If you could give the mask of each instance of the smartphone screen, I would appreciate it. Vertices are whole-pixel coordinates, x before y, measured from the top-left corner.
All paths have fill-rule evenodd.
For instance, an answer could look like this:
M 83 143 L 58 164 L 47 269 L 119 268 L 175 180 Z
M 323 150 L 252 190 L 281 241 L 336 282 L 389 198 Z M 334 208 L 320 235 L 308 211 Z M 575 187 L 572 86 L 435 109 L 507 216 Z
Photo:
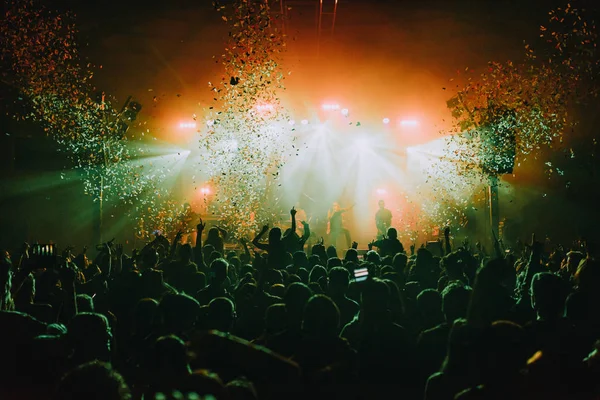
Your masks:
M 368 269 L 366 268 L 359 268 L 354 270 L 354 277 L 356 282 L 360 282 L 365 281 L 368 277 Z

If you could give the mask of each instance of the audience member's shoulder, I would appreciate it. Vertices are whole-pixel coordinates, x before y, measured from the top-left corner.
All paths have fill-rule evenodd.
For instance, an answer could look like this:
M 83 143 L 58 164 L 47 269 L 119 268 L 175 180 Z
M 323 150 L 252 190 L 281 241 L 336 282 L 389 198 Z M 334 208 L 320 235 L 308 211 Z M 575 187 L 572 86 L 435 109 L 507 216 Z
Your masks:
M 456 395 L 454 398 L 456 400 L 472 400 L 487 399 L 485 388 L 481 385 L 475 387 L 464 390 Z
M 11 327 L 10 331 L 12 331 L 14 335 L 25 335 L 28 337 L 36 336 L 45 332 L 47 325 L 44 323 L 29 315 L 22 312 L 14 311 L 0 311 L 0 326 L 6 327 L 9 326 Z

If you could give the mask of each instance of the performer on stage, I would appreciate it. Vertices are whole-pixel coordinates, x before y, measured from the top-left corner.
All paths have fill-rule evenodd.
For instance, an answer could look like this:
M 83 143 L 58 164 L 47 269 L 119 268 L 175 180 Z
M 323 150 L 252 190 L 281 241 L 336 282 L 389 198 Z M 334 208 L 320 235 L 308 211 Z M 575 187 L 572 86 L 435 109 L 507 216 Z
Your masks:
M 379 209 L 375 216 L 375 220 L 377 231 L 377 235 L 378 239 L 382 239 L 386 235 L 388 228 L 390 228 L 392 220 L 392 214 L 390 210 L 385 208 L 385 203 L 382 199 L 378 201 Z
M 336 246 L 338 238 L 340 234 L 344 234 L 346 240 L 347 248 L 350 248 L 352 244 L 350 233 L 348 229 L 343 226 L 343 218 L 342 214 L 352 209 L 355 205 L 345 208 L 341 208 L 337 202 L 334 202 L 332 208 L 328 212 L 329 229 L 328 229 L 330 245 Z

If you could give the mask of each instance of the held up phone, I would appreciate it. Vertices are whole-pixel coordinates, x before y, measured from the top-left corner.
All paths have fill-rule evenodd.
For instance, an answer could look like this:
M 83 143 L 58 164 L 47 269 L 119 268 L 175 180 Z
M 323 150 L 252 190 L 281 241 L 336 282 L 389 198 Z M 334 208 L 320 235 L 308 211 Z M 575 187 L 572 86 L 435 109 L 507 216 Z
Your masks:
M 56 264 L 56 259 L 57 257 L 55 244 L 36 244 L 32 246 L 32 258 L 34 262 L 36 267 L 41 268 L 54 268 Z
M 361 282 L 367 280 L 368 276 L 369 276 L 368 269 L 366 268 L 358 268 L 354 270 L 354 278 L 356 282 Z

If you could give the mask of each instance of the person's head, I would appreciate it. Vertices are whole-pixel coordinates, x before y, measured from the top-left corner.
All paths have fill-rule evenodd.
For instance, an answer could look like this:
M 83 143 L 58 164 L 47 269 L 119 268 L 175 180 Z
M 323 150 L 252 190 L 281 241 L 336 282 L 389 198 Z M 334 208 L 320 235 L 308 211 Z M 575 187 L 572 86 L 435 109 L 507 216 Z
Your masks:
M 369 250 L 366 255 L 366 261 L 370 263 L 372 263 L 378 265 L 381 263 L 381 258 L 379 254 L 374 250 Z
M 309 282 L 309 272 L 308 270 L 304 268 L 300 268 L 297 273 L 297 274 L 300 278 L 302 283 L 308 284 Z
M 77 363 L 82 363 L 94 360 L 106 361 L 110 361 L 112 334 L 108 320 L 104 315 L 88 312 L 84 312 L 74 316 L 69 323 L 68 328 L 68 341 L 73 353 L 73 358 Z
M 258 398 L 257 390 L 252 382 L 246 379 L 237 378 L 227 383 L 226 387 L 229 394 L 229 398 L 232 400 L 257 400 Z
M 582 252 L 578 251 L 571 251 L 567 253 L 566 265 L 569 272 L 572 275 L 576 272 L 580 262 L 585 258 L 585 256 Z
M 289 285 L 283 298 L 289 320 L 299 325 L 301 321 L 304 308 L 309 299 L 313 294 L 311 289 L 303 283 L 293 283 Z
M 323 277 L 327 277 L 327 271 L 324 266 L 318 265 L 314 267 L 313 267 L 310 273 L 309 277 L 309 281 L 310 283 L 315 282 L 319 282 L 319 280 Z
M 267 334 L 275 334 L 281 332 L 286 329 L 287 325 L 287 320 L 286 305 L 282 303 L 271 304 L 266 310 L 265 315 L 265 329 Z
M 458 283 L 452 283 L 446 287 L 442 293 L 442 309 L 447 323 L 452 324 L 457 319 L 466 317 L 468 307 L 472 290 L 472 289 L 464 286 Z
M 209 328 L 218 330 L 224 332 L 229 332 L 232 328 L 236 318 L 235 307 L 232 301 L 225 297 L 219 297 L 210 301 L 208 307 L 208 318 Z
M 440 294 L 437 290 L 431 289 L 424 289 L 417 297 L 417 307 L 424 323 L 436 324 L 441 322 L 442 318 L 442 299 Z M 427 329 L 433 326 L 426 326 Z
M 390 239 L 397 239 L 398 236 L 397 231 L 395 228 L 391 227 L 387 229 L 387 237 Z
M 339 267 L 343 265 L 341 260 L 339 258 L 335 257 L 333 258 L 329 258 L 327 261 L 327 265 L 326 269 L 329 270 L 330 270 L 335 267 Z
M 182 334 L 190 331 L 193 329 L 200 314 L 200 305 L 196 299 L 184 294 L 171 294 L 164 295 L 160 302 L 159 309 L 164 332 L 175 334 Z
M 332 206 L 332 208 L 333 212 L 337 212 L 341 209 L 339 204 L 338 202 L 334 202 Z
M 133 318 L 133 323 L 135 331 L 143 334 L 150 332 L 158 321 L 158 315 L 159 303 L 155 299 L 149 298 L 144 298 L 139 300 L 134 309 Z
M 211 244 L 205 244 L 202 248 L 202 252 L 204 260 L 209 260 L 209 259 L 211 255 L 215 250 L 215 247 Z
M 143 270 L 150 269 L 154 269 L 157 265 L 159 260 L 159 256 L 156 250 L 152 249 L 153 248 L 148 248 L 142 252 L 141 256 L 140 265 L 140 269 Z
M 322 337 L 334 337 L 338 335 L 339 331 L 339 310 L 335 303 L 328 297 L 323 295 L 315 295 L 310 298 L 305 307 L 302 328 L 305 333 L 311 336 Z
M 78 294 L 76 297 L 77 309 L 79 313 L 84 312 L 94 312 L 94 302 L 92 297 L 86 294 Z
M 508 267 L 503 259 L 495 259 L 487 262 L 477 273 L 468 311 L 468 322 L 488 324 L 492 322 L 503 318 L 509 308 L 510 294 L 505 284 L 510 275 L 512 268 Z
M 326 251 L 327 259 L 334 258 L 338 258 L 337 250 L 336 249 L 334 245 L 331 245 L 327 247 Z
M 385 204 L 384 200 L 380 200 L 379 199 L 378 204 L 379 209 L 383 209 L 385 208 Z
M 358 263 L 358 252 L 356 249 L 352 248 L 351 248 L 346 251 L 346 253 L 344 259 L 345 262 L 349 262 Z
M 281 298 L 284 296 L 285 292 L 286 289 L 284 285 L 280 283 L 275 283 L 277 284 L 273 284 L 269 290 L 269 293 L 274 296 Z
M 293 264 L 294 266 L 299 268 L 301 267 L 306 268 L 309 264 L 308 258 L 305 252 L 303 251 L 295 251 L 293 255 Z
M 417 250 L 416 265 L 417 268 L 430 266 L 433 261 L 433 254 L 427 249 L 423 247 Z
M 157 339 L 152 350 L 151 364 L 150 367 L 155 374 L 153 378 L 169 380 L 172 378 L 180 378 L 189 375 L 191 372 L 185 342 L 175 335 L 166 335 Z
M 380 314 L 385 312 L 389 309 L 390 297 L 390 291 L 388 286 L 382 281 L 376 278 L 364 282 L 361 294 L 361 310 L 371 314 Z
M 463 276 L 463 262 L 461 258 L 459 253 L 454 252 L 449 254 L 442 258 L 441 263 L 442 268 L 444 269 L 449 279 L 457 279 Z
M 405 297 L 409 300 L 416 300 L 416 298 L 421 291 L 423 289 L 418 281 L 408 281 L 404 286 L 404 293 Z
M 186 243 L 179 248 L 179 259 L 185 262 L 189 262 L 192 260 L 193 256 L 193 250 L 192 246 L 188 243 Z
M 208 232 L 207 236 L 207 240 L 213 241 L 217 241 L 221 238 L 219 230 L 217 227 L 211 227 Z
M 340 295 L 344 295 L 348 289 L 350 278 L 348 271 L 342 267 L 333 267 L 329 272 L 329 289 L 332 296 Z
M 111 365 L 100 361 L 95 360 L 81 365 L 70 371 L 61 379 L 53 398 L 55 400 L 76 400 L 80 399 L 99 400 L 128 400 L 132 398 L 131 393 L 123 377 L 116 371 L 112 369 Z
M 568 293 L 568 286 L 559 276 L 546 272 L 535 274 L 532 279 L 530 288 L 531 302 L 532 308 L 536 311 L 538 319 L 554 319 L 562 317 L 564 313 L 565 303 Z
M 304 267 L 305 268 L 311 268 L 315 266 L 315 265 L 319 265 L 321 263 L 321 259 L 319 255 L 317 254 L 313 254 L 308 257 L 308 266 Z
M 282 238 L 282 233 L 280 228 L 278 227 L 274 227 L 269 231 L 269 235 L 268 238 L 269 244 L 275 244 L 280 242 Z
M 217 258 L 211 262 L 210 267 L 211 280 L 211 284 L 219 285 L 225 282 L 228 276 L 228 263 L 225 259 L 221 258 Z

